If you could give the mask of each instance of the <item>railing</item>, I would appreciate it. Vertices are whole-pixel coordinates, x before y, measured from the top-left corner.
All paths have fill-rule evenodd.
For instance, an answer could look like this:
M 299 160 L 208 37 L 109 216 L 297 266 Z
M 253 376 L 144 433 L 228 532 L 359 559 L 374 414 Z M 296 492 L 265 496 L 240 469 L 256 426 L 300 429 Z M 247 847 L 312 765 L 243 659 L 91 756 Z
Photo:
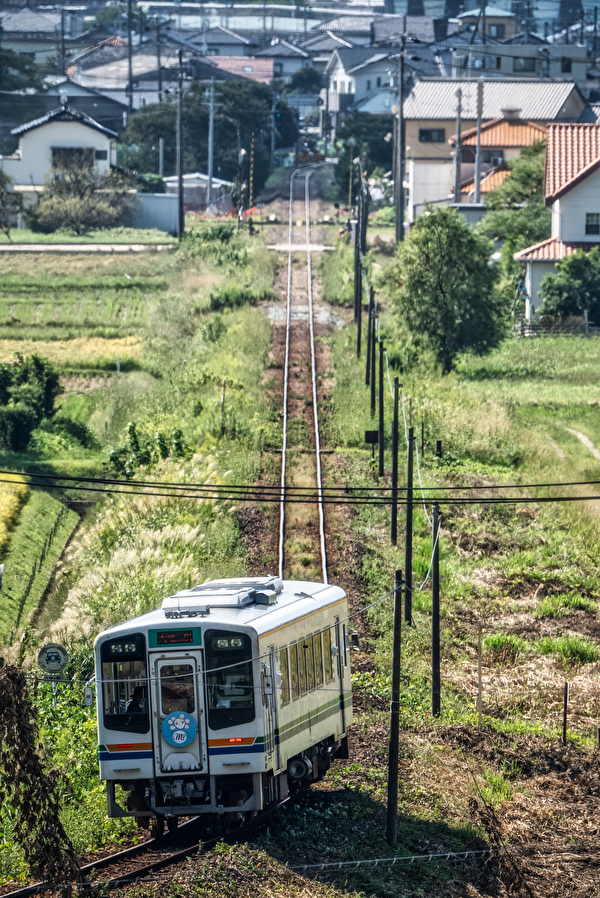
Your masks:
M 513 330 L 517 337 L 548 337 L 560 335 L 571 336 L 597 337 L 600 336 L 600 327 L 586 325 L 585 323 L 577 324 L 552 324 L 532 323 L 523 320 L 515 325 Z

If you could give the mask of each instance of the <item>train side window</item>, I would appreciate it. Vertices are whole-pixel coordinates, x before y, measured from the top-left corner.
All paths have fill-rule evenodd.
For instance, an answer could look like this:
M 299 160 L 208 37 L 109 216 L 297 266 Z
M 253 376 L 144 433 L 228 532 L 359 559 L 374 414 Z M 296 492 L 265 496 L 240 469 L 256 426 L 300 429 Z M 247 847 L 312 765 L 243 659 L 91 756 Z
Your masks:
M 298 645 L 297 643 L 290 646 L 291 658 L 291 676 L 292 694 L 293 700 L 296 700 L 300 695 L 299 669 L 298 658 Z
M 143 733 L 147 733 L 150 728 L 147 688 L 146 647 L 144 634 L 136 634 L 105 641 L 101 647 L 103 716 L 105 729 Z
M 288 649 L 286 648 L 281 649 L 279 653 L 279 661 L 281 673 L 281 701 L 282 705 L 289 703 L 290 699 L 289 661 Z
M 346 630 L 346 626 L 344 623 L 343 628 L 343 657 L 344 667 L 348 667 L 348 657 L 347 659 L 348 645 L 347 643 L 348 639 Z
M 308 691 L 306 659 L 307 651 L 307 645 L 306 640 L 302 640 L 302 642 L 298 644 L 299 656 L 300 687 L 301 695 L 303 695 Z
M 315 690 L 315 675 L 314 652 L 313 636 L 307 638 L 307 649 L 306 654 L 308 678 L 308 687 L 310 691 Z
M 332 648 L 332 634 L 330 629 L 325 630 L 323 635 L 324 639 L 324 651 L 325 673 L 326 681 L 329 682 L 333 679 L 334 675 L 333 667 Z
M 322 635 L 320 632 L 314 635 L 314 651 L 315 659 L 316 681 L 317 688 L 323 685 L 323 666 L 322 643 Z

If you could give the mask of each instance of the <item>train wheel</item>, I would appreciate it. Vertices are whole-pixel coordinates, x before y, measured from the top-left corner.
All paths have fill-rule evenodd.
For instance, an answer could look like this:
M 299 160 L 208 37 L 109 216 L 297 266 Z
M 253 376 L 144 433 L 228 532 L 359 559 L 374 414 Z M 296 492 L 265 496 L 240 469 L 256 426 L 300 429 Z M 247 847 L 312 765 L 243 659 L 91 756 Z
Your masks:
M 151 828 L 151 834 L 152 838 L 157 839 L 161 839 L 164 833 L 165 819 L 165 815 L 157 815 Z
M 176 833 L 178 826 L 178 817 L 174 816 L 167 817 L 167 826 L 169 833 Z

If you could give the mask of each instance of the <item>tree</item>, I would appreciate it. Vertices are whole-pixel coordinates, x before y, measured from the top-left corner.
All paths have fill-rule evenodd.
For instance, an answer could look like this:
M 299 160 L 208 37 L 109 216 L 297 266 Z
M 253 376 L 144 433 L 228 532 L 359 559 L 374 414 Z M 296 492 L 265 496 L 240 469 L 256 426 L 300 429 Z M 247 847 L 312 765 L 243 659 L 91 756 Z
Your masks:
M 119 223 L 123 215 L 131 209 L 134 201 L 130 191 L 130 182 L 120 172 L 113 170 L 106 174 L 99 173 L 93 166 L 93 161 L 84 158 L 64 156 L 46 177 L 42 197 L 36 208 L 23 212 L 31 230 L 48 233 L 61 229 L 70 230 L 80 235 L 94 229 L 114 227 Z
M 539 316 L 543 319 L 563 319 L 571 315 L 582 317 L 587 310 L 591 322 L 600 323 L 600 249 L 595 247 L 587 254 L 581 249 L 556 264 L 556 273 L 546 275 L 541 283 L 539 292 L 544 299 Z
M 12 179 L 4 172 L 0 170 L 0 229 L 10 241 L 10 231 L 13 225 L 13 219 L 18 213 L 22 211 L 22 200 L 20 194 L 16 194 L 8 189 Z
M 214 148 L 215 176 L 232 181 L 237 175 L 239 149 L 243 148 L 249 153 L 253 133 L 255 144 L 254 169 L 254 194 L 261 188 L 269 173 L 272 93 L 268 86 L 250 80 L 236 78 L 215 84 L 215 127 Z M 165 173 L 175 173 L 175 144 L 176 104 L 170 99 L 166 102 L 146 106 L 132 117 L 121 141 L 131 148 L 128 165 L 140 172 L 158 171 L 159 137 L 164 139 L 164 155 Z M 208 155 L 208 105 L 205 85 L 193 81 L 183 98 L 183 120 L 184 168 L 188 171 L 207 171 Z M 277 147 L 294 145 L 298 135 L 298 129 L 294 111 L 283 101 L 278 101 L 275 112 Z
M 34 62 L 22 53 L 18 53 L 10 49 L 5 49 L 2 44 L 2 28 L 0 23 L 0 84 L 4 92 L 16 91 L 30 88 L 41 89 L 43 85 L 43 78 L 40 71 Z
M 323 85 L 323 77 L 317 70 L 310 66 L 304 66 L 293 74 L 290 78 L 286 89 L 286 93 L 313 94 L 319 93 Z
M 430 206 L 416 221 L 406 239 L 399 247 L 396 259 L 385 274 L 397 310 L 411 332 L 430 345 L 445 375 L 451 370 L 458 353 L 468 349 L 482 354 L 498 344 L 504 329 L 504 318 L 501 301 L 494 288 L 497 273 L 490 261 L 492 245 L 468 227 L 456 211 L 446 207 L 435 208 Z
M 27 447 L 33 430 L 45 419 L 53 416 L 56 397 L 62 392 L 58 373 L 49 362 L 35 355 L 24 357 L 18 353 L 14 363 L 5 363 L 0 365 L 0 446 L 11 451 L 24 451 Z
M 393 129 L 393 117 L 389 115 L 374 115 L 367 113 L 353 112 L 337 130 L 337 137 L 342 143 L 335 172 L 335 177 L 341 198 L 347 197 L 351 159 L 361 154 L 366 169 L 369 175 L 377 167 L 381 167 L 386 172 L 392 170 L 393 160 L 393 143 L 391 136 Z M 358 178 L 353 179 L 353 195 L 357 194 Z

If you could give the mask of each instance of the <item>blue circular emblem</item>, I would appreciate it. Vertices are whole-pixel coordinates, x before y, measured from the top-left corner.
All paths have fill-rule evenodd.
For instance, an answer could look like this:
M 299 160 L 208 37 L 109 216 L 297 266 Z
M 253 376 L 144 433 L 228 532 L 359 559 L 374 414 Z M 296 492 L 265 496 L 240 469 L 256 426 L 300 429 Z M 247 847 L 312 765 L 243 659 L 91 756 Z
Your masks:
M 197 730 L 197 724 L 195 718 L 184 712 L 176 711 L 167 716 L 163 721 L 162 728 L 162 733 L 164 738 L 169 744 L 179 747 L 185 746 L 192 742 L 196 736 Z

